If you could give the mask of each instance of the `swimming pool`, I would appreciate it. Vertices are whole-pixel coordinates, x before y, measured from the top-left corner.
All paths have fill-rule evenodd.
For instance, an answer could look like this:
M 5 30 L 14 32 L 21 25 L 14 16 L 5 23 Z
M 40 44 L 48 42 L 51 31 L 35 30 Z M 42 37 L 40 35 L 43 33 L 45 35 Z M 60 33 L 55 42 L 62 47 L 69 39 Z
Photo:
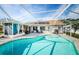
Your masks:
M 65 38 L 58 35 L 44 35 L 42 36 L 38 36 L 34 38 L 23 38 L 9 42 L 2 45 L 0 45 L 0 55 L 78 55 L 77 48 L 76 50 L 75 46 L 73 42 L 66 39 Z

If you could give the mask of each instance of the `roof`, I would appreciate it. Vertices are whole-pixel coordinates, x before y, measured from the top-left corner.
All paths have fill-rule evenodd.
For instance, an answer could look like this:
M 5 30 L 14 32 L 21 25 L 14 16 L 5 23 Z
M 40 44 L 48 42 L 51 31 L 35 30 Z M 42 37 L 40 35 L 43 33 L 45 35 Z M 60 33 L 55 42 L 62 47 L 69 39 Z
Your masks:
M 35 25 L 55 25 L 53 26 L 58 25 L 64 25 L 63 21 L 61 20 L 51 20 L 47 21 L 43 21 L 37 22 L 25 23 L 28 25 L 32 25 L 30 24 Z
M 49 23 L 51 25 L 64 25 L 63 21 L 61 20 L 50 20 Z
M 0 19 L 0 22 L 5 23 L 18 23 L 20 22 L 13 19 L 5 18 L 2 19 Z

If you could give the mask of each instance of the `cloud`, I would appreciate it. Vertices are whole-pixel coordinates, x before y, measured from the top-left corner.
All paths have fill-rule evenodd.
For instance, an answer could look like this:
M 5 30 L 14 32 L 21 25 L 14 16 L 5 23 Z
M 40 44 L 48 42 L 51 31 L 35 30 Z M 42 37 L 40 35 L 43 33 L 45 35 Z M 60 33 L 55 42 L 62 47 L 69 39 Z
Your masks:
M 71 12 L 68 12 L 70 13 L 66 16 L 69 18 L 75 18 L 73 19 L 79 18 L 79 15 Z M 76 8 L 73 8 L 72 11 L 79 13 L 79 5 L 76 5 Z

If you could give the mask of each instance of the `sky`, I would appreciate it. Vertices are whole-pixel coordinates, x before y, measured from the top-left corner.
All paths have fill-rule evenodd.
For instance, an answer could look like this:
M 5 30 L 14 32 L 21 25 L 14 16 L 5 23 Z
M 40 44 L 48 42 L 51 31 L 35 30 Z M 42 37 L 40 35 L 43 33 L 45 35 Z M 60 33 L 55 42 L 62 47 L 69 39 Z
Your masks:
M 69 4 L 71 5 L 65 4 L 22 4 L 24 5 L 20 4 L 1 4 L 0 7 L 0 19 L 5 18 L 10 18 L 11 16 L 11 18 L 16 20 L 19 21 L 25 22 L 40 21 L 45 21 L 49 20 L 58 19 L 73 18 L 79 18 L 79 15 L 71 12 L 69 10 L 73 11 L 78 13 L 79 11 L 79 6 L 78 8 L 79 5 L 77 4 Z M 9 16 L 7 16 L 8 13 Z

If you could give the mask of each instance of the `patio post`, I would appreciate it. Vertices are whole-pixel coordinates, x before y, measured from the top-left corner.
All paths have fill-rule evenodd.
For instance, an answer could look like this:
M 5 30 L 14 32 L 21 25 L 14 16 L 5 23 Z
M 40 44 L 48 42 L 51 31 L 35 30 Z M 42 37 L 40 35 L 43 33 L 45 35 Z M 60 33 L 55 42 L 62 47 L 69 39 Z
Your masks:
M 70 36 L 72 36 L 71 29 L 72 31 L 72 26 L 70 21 Z
M 40 32 L 40 26 L 38 26 L 38 32 Z
M 45 30 L 48 31 L 48 26 L 45 26 Z
M 13 36 L 13 31 L 14 27 L 13 26 L 13 22 L 12 25 L 12 34 Z
M 5 29 L 4 24 L 2 24 L 3 28 L 3 34 L 5 34 Z
M 30 34 L 32 31 L 32 26 L 30 26 Z
M 23 25 L 22 24 L 22 34 L 24 29 Z
M 18 35 L 19 33 L 20 25 L 18 24 L 17 30 L 18 28 Z

